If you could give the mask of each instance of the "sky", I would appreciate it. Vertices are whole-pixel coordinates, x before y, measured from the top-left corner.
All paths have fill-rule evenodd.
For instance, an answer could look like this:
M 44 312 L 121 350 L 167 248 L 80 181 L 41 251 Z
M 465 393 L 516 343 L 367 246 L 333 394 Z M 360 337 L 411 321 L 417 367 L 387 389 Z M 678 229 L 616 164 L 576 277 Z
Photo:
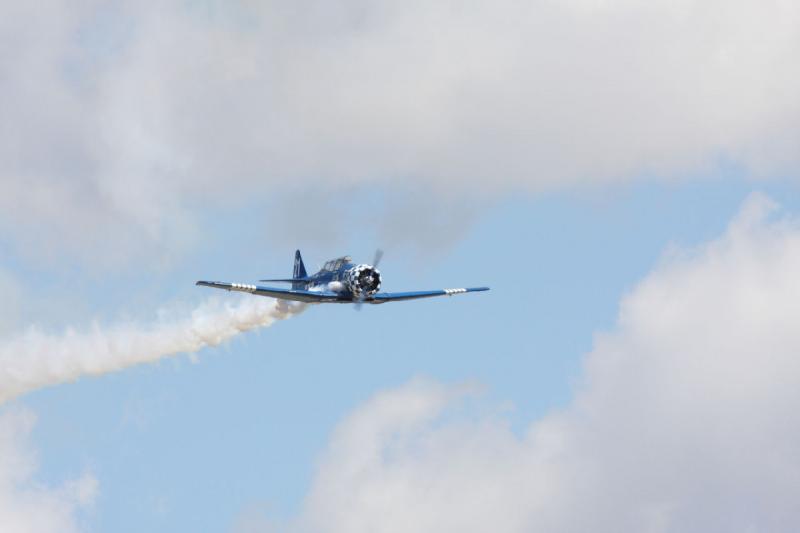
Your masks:
M 788 1 L 659 1 L 337 2 L 126 2 L 48 0 L 38 5 L 0 4 L 0 312 L 0 530 L 9 532 L 194 531 L 272 533 L 435 531 L 574 532 L 796 531 L 800 526 L 799 301 L 800 233 L 800 7 Z M 379 247 L 384 290 L 392 291 L 487 285 L 491 292 L 379 306 L 295 306 L 193 286 L 198 278 L 243 282 L 289 275 L 296 247 L 310 270 L 343 253 L 367 263 Z

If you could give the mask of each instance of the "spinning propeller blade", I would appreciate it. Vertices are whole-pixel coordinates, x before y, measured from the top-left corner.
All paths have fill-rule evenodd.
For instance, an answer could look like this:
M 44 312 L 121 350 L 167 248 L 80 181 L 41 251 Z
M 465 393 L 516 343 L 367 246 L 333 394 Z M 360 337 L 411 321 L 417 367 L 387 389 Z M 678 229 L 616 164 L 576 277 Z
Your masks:
M 372 265 L 376 269 L 378 265 L 383 256 L 383 251 L 380 249 L 376 249 Z

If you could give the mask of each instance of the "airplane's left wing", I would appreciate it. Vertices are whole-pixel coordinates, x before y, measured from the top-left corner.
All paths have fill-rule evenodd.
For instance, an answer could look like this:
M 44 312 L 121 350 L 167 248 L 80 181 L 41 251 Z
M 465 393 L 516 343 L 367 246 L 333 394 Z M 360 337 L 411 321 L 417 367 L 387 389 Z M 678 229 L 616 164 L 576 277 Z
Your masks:
M 339 298 L 338 294 L 332 292 L 312 291 L 293 289 L 286 289 L 247 284 L 233 283 L 213 281 L 197 281 L 196 285 L 222 289 L 230 291 L 244 292 L 286 300 L 314 303 L 315 302 L 326 302 L 335 301 Z
M 369 298 L 365 303 L 379 304 L 394 301 L 398 301 L 409 300 L 442 296 L 451 296 L 471 292 L 489 291 L 489 287 L 477 287 L 473 288 L 464 288 L 446 289 L 426 291 L 403 292 L 393 293 L 378 293 Z

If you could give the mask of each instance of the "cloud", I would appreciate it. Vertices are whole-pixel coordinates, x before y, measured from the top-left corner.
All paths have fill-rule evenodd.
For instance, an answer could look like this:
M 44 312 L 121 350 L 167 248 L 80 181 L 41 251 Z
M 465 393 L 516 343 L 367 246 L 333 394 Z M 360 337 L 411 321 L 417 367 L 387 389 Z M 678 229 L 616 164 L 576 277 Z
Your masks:
M 35 480 L 36 460 L 27 441 L 36 420 L 29 410 L 4 410 L 0 415 L 0 521 L 3 531 L 18 533 L 70 533 L 82 530 L 80 520 L 81 513 L 91 507 L 97 491 L 97 481 L 93 476 L 86 474 L 59 487 L 48 487 Z
M 765 197 L 754 194 L 721 237 L 695 249 L 673 252 L 622 301 L 615 329 L 597 336 L 593 350 L 586 357 L 580 384 L 571 405 L 536 421 L 519 435 L 503 416 L 464 408 L 464 391 L 432 381 L 419 380 L 379 393 L 343 420 L 332 435 L 302 509 L 289 529 L 307 532 L 481 531 L 618 532 L 795 531 L 800 525 L 797 495 L 800 488 L 800 421 L 795 410 L 800 401 L 800 282 L 800 219 L 775 216 L 776 206 Z
M 722 159 L 764 176 L 797 171 L 800 136 L 800 71 L 795 63 L 800 47 L 800 8 L 794 1 L 701 1 L 555 0 L 480 2 L 320 2 L 118 2 L 48 0 L 34 7 L 7 3 L 0 7 L 0 27 L 6 44 L 0 52 L 1 100 L 0 163 L 4 194 L 0 201 L 0 230 L 30 254 L 70 252 L 95 262 L 139 257 L 142 249 L 167 258 L 191 243 L 203 208 L 232 208 L 284 189 L 317 187 L 341 201 L 351 187 L 396 187 L 467 200 L 513 192 L 616 182 L 640 176 L 681 177 L 713 168 Z
M 23 290 L 18 280 L 9 272 L 0 267 L 0 295 L 2 295 L 4 304 L 0 309 L 0 334 L 11 330 L 18 324 L 18 320 L 23 302 Z

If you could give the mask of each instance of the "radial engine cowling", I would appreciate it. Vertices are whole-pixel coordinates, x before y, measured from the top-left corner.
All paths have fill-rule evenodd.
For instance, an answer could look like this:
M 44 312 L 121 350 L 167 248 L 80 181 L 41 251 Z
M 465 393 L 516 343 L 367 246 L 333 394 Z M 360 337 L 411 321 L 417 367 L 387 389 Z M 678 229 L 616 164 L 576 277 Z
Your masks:
M 381 282 L 380 272 L 371 265 L 362 264 L 354 267 L 348 270 L 344 280 L 347 287 L 355 297 L 361 298 L 371 296 L 378 292 Z

